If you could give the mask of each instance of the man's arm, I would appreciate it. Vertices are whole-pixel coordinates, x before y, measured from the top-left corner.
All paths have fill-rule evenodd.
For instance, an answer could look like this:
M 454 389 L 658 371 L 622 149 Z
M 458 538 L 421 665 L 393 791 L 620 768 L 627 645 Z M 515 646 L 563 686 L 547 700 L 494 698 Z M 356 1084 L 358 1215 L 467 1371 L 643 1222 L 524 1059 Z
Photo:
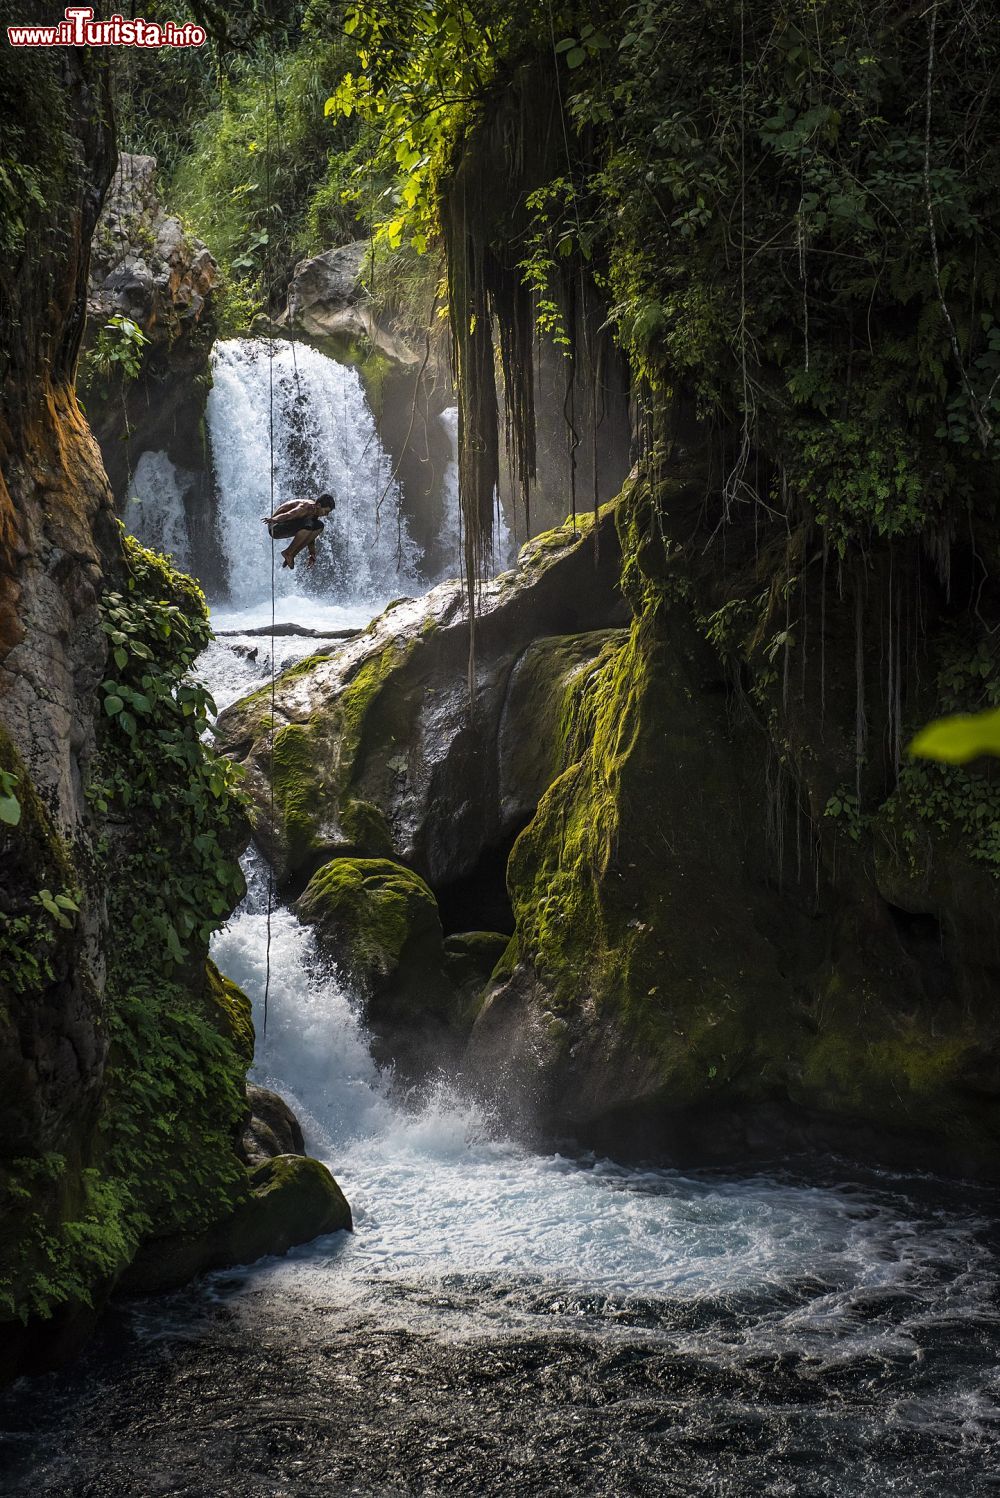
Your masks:
M 277 508 L 271 515 L 262 517 L 263 523 L 270 523 L 284 519 L 314 519 L 318 508 L 314 501 L 292 500 L 286 502 Z

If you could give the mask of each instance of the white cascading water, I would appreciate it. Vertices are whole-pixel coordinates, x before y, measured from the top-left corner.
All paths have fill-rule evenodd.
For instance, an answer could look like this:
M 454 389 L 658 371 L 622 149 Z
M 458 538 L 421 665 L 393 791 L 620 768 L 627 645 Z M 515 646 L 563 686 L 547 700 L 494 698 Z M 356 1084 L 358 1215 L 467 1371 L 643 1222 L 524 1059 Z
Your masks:
M 451 457 L 444 475 L 441 544 L 441 551 L 445 560 L 439 572 L 439 580 L 460 576 L 463 568 L 462 536 L 463 530 L 460 501 L 458 458 L 458 407 L 448 407 L 441 414 L 440 419 L 447 433 L 451 449 Z M 492 573 L 497 573 L 512 565 L 515 558 L 512 538 L 501 505 L 496 505 L 492 553 Z
M 400 495 L 356 369 L 338 363 L 305 344 L 245 338 L 216 343 L 212 357 L 213 384 L 206 412 L 218 493 L 218 529 L 228 572 L 230 606 L 246 618 L 249 613 L 270 611 L 272 544 L 260 519 L 272 511 L 271 466 L 273 436 L 274 482 L 273 505 L 330 491 L 336 498 L 336 511 L 325 520 L 314 569 L 302 554 L 293 570 L 283 568 L 276 546 L 274 587 L 282 621 L 293 608 L 340 622 L 343 609 L 371 615 L 392 598 L 416 592 L 418 553 L 399 510 Z
M 170 556 L 181 570 L 191 571 L 193 560 L 184 497 L 192 481 L 192 475 L 176 467 L 164 451 L 146 451 L 139 458 L 130 486 L 123 519 L 127 528 L 143 545 Z
M 441 544 L 441 550 L 444 561 L 441 574 L 446 577 L 457 577 L 461 575 L 462 565 L 462 542 L 463 532 L 460 502 L 458 463 L 458 407 L 449 407 L 441 413 L 440 420 L 447 434 L 451 450 L 451 456 L 444 475 Z

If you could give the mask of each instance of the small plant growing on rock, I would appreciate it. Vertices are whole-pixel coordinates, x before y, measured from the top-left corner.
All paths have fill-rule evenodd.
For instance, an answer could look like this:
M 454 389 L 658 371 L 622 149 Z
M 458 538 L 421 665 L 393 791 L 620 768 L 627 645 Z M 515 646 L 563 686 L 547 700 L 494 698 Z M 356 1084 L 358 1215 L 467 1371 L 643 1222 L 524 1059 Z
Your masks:
M 82 357 L 78 382 L 83 389 L 89 388 L 97 378 L 108 385 L 117 371 L 123 384 L 136 379 L 141 370 L 145 346 L 150 342 L 149 338 L 134 321 L 122 315 L 116 315 L 109 320 L 99 332 L 93 345 Z

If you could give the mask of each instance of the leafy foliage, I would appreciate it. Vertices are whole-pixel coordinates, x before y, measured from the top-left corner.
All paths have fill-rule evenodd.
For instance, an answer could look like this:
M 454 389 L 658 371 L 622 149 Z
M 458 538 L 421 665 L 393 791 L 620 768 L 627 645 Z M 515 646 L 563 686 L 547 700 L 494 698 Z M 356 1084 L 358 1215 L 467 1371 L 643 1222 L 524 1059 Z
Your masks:
M 0 769 L 0 821 L 10 826 L 16 826 L 20 822 L 21 814 L 21 807 L 16 794 L 18 778 L 13 772 Z
M 781 0 L 750 8 L 733 0 L 640 0 L 627 7 L 466 6 L 459 0 L 393 5 L 376 1 L 348 8 L 346 27 L 357 43 L 358 63 L 333 94 L 327 109 L 362 113 L 381 130 L 372 169 L 396 172 L 396 190 L 384 194 L 382 233 L 422 248 L 438 234 L 454 179 L 458 143 L 469 143 L 523 66 L 533 67 L 531 88 L 563 111 L 564 138 L 542 181 L 519 182 L 516 169 L 542 119 L 535 98 L 521 104 L 521 139 L 509 142 L 510 178 L 494 233 L 522 235 L 522 273 L 534 292 L 537 322 L 571 353 L 562 289 L 568 265 L 583 265 L 611 298 L 610 322 L 655 405 L 682 384 L 694 392 L 702 409 L 744 433 L 726 488 L 726 511 L 754 497 L 747 466 L 754 446 L 765 454 L 781 495 L 826 530 L 839 553 L 878 538 L 914 534 L 969 497 L 1000 453 L 1000 276 L 989 226 L 1000 174 L 984 122 L 992 105 L 1000 43 L 980 3 L 957 13 L 934 4 L 919 22 L 902 23 L 892 3 L 822 0 L 804 7 Z M 773 503 L 765 470 L 761 501 Z
M 117 928 L 116 955 L 127 971 L 152 940 L 174 964 L 181 964 L 193 944 L 204 944 L 229 912 L 243 888 L 242 876 L 231 852 L 244 826 L 236 769 L 202 742 L 215 708 L 207 689 L 188 675 L 195 658 L 211 637 L 204 601 L 196 585 L 126 536 L 130 572 L 126 593 L 108 593 L 102 603 L 102 621 L 114 670 L 102 683 L 103 711 L 100 761 L 89 790 L 92 805 L 109 820 L 106 848 L 120 870 L 119 903 L 111 912 Z
M 13 1269 L 0 1284 L 0 1305 L 10 1315 L 47 1314 L 66 1301 L 89 1304 L 93 1289 L 123 1268 L 144 1236 L 197 1230 L 226 1213 L 247 1191 L 246 1174 L 233 1150 L 234 1134 L 245 1107 L 244 1077 L 254 1049 L 248 1003 L 238 990 L 205 964 L 206 943 L 242 894 L 243 880 L 234 855 L 244 836 L 245 818 L 233 767 L 204 742 L 214 705 L 190 672 L 196 656 L 211 637 L 204 600 L 195 583 L 124 535 L 125 586 L 102 599 L 102 622 L 109 648 L 109 674 L 102 684 L 97 760 L 87 792 L 101 832 L 96 849 L 108 914 L 107 973 L 104 997 L 109 1052 L 94 1161 L 70 1166 L 60 1156 L 16 1160 L 2 1182 L 15 1214 L 16 1252 L 3 1252 Z M 0 980 L 14 996 L 39 994 L 65 974 L 75 954 L 75 929 L 85 895 L 72 882 L 72 866 L 28 783 L 5 763 L 6 780 L 17 779 L 26 822 L 47 852 L 33 857 L 40 886 L 0 919 Z
M 221 81 L 217 104 L 191 129 L 192 148 L 179 159 L 171 189 L 171 199 L 220 261 L 231 287 L 236 282 L 243 297 L 264 306 L 272 292 L 284 289 L 296 259 L 356 235 L 356 211 L 342 199 L 358 147 L 358 121 L 324 120 L 323 108 L 331 80 L 342 72 L 348 52 L 344 40 L 310 40 L 280 54 L 268 46 L 234 61 Z
M 144 347 L 151 341 L 137 324 L 126 316 L 119 314 L 112 317 L 99 331 L 94 341 L 81 358 L 79 374 L 79 386 L 84 391 L 100 379 L 107 387 L 117 372 L 123 383 L 136 379 L 141 371 Z

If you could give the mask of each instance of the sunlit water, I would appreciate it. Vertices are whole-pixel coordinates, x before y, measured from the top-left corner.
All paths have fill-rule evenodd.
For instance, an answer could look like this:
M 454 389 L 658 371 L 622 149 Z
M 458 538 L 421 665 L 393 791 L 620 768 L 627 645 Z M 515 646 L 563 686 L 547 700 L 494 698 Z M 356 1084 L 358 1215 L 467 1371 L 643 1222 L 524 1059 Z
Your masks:
M 246 900 L 214 942 L 215 961 L 252 996 L 258 1033 L 256 1080 L 278 1089 L 296 1106 L 311 1151 L 329 1163 L 352 1204 L 356 1229 L 119 1313 L 75 1371 L 23 1385 L 0 1404 L 11 1492 L 78 1494 L 737 1494 L 741 1495 L 984 1494 L 1000 1490 L 1000 1324 L 994 1194 L 825 1160 L 765 1174 L 687 1174 L 661 1167 L 632 1168 L 588 1155 L 536 1153 L 517 1144 L 443 1076 L 408 1095 L 374 1064 L 358 1003 L 290 910 L 267 911 L 267 870 L 251 852 Z M 199 665 L 221 705 L 269 678 L 271 640 L 245 634 L 218 640 Z M 281 594 L 278 619 L 333 632 L 368 621 L 368 583 L 354 591 L 328 584 Z M 217 628 L 247 630 L 270 622 L 270 599 L 215 611 Z M 277 667 L 337 643 L 333 633 L 319 640 L 287 637 L 274 643 Z M 269 925 L 271 974 L 265 1035 L 263 1004 Z

